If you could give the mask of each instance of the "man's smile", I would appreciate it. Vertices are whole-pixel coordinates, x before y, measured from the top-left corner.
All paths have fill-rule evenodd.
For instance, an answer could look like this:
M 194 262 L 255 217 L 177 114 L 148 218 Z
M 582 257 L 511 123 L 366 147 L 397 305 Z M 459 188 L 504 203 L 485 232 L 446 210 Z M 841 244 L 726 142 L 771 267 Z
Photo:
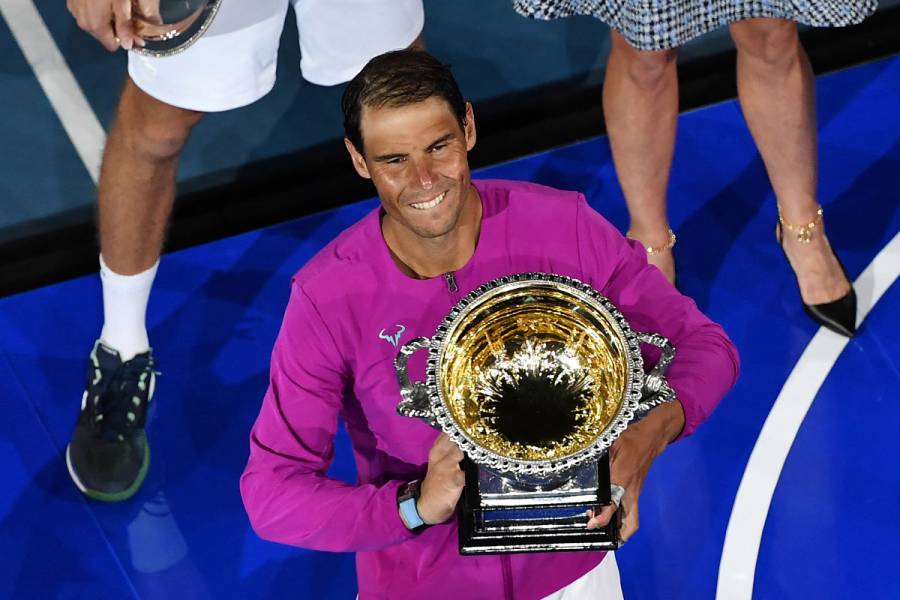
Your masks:
M 417 203 L 410 204 L 410 206 L 416 209 L 421 210 L 427 210 L 435 207 L 442 203 L 448 193 L 446 191 L 430 200 Z

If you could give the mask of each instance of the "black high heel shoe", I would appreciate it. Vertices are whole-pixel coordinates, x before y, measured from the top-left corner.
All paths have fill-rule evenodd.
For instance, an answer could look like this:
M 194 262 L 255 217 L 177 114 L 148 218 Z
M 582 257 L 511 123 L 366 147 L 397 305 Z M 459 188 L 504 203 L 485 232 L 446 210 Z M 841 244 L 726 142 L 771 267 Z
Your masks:
M 816 322 L 834 332 L 852 338 L 856 331 L 857 298 L 852 284 L 840 260 L 832 249 L 832 253 L 837 261 L 850 285 L 850 290 L 843 297 L 830 302 L 811 305 L 801 301 L 805 313 Z M 782 225 L 791 232 L 796 231 L 801 242 L 808 243 L 816 226 L 822 220 L 822 211 L 821 206 L 818 210 L 816 219 L 810 223 L 802 226 L 793 226 L 783 221 L 779 207 L 779 221 L 776 225 L 776 236 L 783 253 L 790 264 L 783 245 Z

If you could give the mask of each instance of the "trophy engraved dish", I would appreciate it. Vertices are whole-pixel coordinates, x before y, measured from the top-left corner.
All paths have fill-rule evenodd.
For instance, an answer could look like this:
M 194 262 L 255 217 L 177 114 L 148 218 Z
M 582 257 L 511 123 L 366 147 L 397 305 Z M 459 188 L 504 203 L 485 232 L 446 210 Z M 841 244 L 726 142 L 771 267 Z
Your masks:
M 611 549 L 619 546 L 617 517 L 606 528 L 587 530 L 585 511 L 611 502 L 607 451 L 627 426 L 657 405 L 676 398 L 663 376 L 674 355 L 674 349 L 662 335 L 635 332 L 615 306 L 590 286 L 570 277 L 543 273 L 526 273 L 498 278 L 475 289 L 452 308 L 431 338 L 415 338 L 401 348 L 394 362 L 402 396 L 397 408 L 399 415 L 417 417 L 446 433 L 464 453 L 465 488 L 460 503 L 460 553 L 465 554 Z M 428 352 L 425 382 L 411 382 L 407 372 L 408 357 L 424 347 Z M 662 348 L 660 361 L 645 374 L 639 343 L 646 343 Z
M 219 9 L 222 0 L 131 0 L 132 10 L 132 21 L 135 33 L 146 44 L 142 47 L 136 43 L 131 50 L 140 54 L 156 57 L 171 56 L 184 50 L 194 43 L 205 33 Z

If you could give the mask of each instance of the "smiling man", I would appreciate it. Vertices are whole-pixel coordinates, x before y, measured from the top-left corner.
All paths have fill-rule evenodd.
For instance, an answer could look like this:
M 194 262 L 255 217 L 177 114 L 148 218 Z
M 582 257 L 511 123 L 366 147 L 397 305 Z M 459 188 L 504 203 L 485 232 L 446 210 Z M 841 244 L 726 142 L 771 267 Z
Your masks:
M 466 155 L 477 142 L 474 115 L 447 67 L 423 51 L 397 51 L 374 58 L 350 84 L 343 99 L 347 148 L 356 171 L 374 183 L 382 205 L 323 249 L 295 275 L 288 307 L 272 356 L 270 385 L 250 437 L 250 457 L 240 487 L 253 528 L 264 538 L 309 549 L 356 552 L 359 598 L 495 599 L 500 598 L 622 598 L 614 555 L 600 552 L 466 556 L 458 554 L 455 508 L 463 487 L 462 453 L 448 438 L 419 421 L 396 415 L 400 392 L 392 363 L 400 346 L 414 337 L 431 335 L 455 302 L 478 286 L 500 276 L 537 270 L 579 278 L 611 299 L 637 330 L 661 332 L 678 348 L 678 357 L 666 374 L 680 401 L 661 405 L 620 437 L 611 453 L 611 480 L 625 488 L 621 536 L 627 540 L 638 528 L 638 497 L 652 461 L 674 440 L 689 435 L 705 420 L 738 376 L 738 357 L 728 337 L 647 263 L 643 248 L 625 239 L 578 194 L 520 182 L 472 180 Z M 343 418 L 353 447 L 359 481 L 352 485 L 327 477 L 339 415 Z M 423 380 L 425 359 L 420 353 L 409 362 L 410 376 Z M 613 513 L 611 506 L 585 522 L 585 527 L 604 525 Z

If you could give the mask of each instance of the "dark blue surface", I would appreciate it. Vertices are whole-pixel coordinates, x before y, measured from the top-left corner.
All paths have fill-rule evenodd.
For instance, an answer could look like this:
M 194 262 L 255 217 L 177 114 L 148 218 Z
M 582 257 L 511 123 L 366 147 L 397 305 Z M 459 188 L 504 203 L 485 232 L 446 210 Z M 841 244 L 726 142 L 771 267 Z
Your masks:
M 6 22 L 0 17 L 0 140 L 2 147 L 0 166 L 0 239 L 23 235 L 22 224 L 53 214 L 58 214 L 77 205 L 82 205 L 93 200 L 93 181 L 81 162 L 60 121 L 11 34 Z
M 266 386 L 269 355 L 287 299 L 289 276 L 323 245 L 376 204 L 371 201 L 168 255 L 160 268 L 149 311 L 150 334 L 161 371 L 148 429 L 153 456 L 147 483 L 133 501 L 111 506 L 83 500 L 67 477 L 62 453 L 77 415 L 86 357 L 101 325 L 100 287 L 93 276 L 0 300 L 0 393 L 7 411 L 0 429 L 0 464 L 4 477 L 0 492 L 0 597 L 255 597 L 352 598 L 355 592 L 352 555 L 307 552 L 260 541 L 249 529 L 236 486 L 248 452 L 247 436 Z M 618 555 L 627 598 L 713 598 L 723 537 L 740 476 L 761 426 L 785 379 L 817 329 L 802 313 L 793 276 L 774 240 L 775 205 L 765 174 L 735 103 L 728 102 L 682 116 L 670 199 L 681 287 L 714 319 L 722 323 L 742 351 L 743 373 L 738 385 L 697 435 L 673 446 L 655 463 L 641 499 L 641 532 Z M 898 424 L 898 287 L 895 283 L 847 347 L 819 394 L 788 458 L 763 535 L 755 589 L 757 598 L 896 597 L 900 482 Z M 818 83 L 822 160 L 821 196 L 832 242 L 854 279 L 900 228 L 897 185 L 900 162 L 900 59 L 877 62 L 824 78 Z M 621 228 L 627 218 L 604 138 L 483 170 L 478 176 L 526 179 L 586 192 L 593 204 Z M 333 474 L 352 481 L 354 471 L 346 437 L 340 438 Z
M 769 590 L 773 597 L 800 598 L 810 589 L 841 591 L 843 597 L 900 598 L 900 577 L 895 566 L 900 552 L 900 478 L 898 474 L 900 407 L 898 387 L 900 380 L 900 342 L 898 320 L 900 313 L 900 283 L 895 283 L 867 318 L 867 338 L 848 345 L 824 384 L 801 429 L 782 472 L 782 481 L 790 483 L 777 488 L 767 520 L 757 571 L 757 589 Z
M 4 418 L 0 420 L 0 472 L 3 476 L 0 492 L 0 546 L 3 556 L 0 566 L 0 598 L 44 597 L 65 598 L 90 597 L 102 598 L 126 597 L 133 592 L 132 583 L 123 571 L 119 556 L 112 552 L 94 513 L 67 479 L 65 462 L 61 459 L 60 448 L 50 436 L 26 394 L 23 383 L 11 368 L 5 356 L 0 356 L 0 396 L 3 400 Z

